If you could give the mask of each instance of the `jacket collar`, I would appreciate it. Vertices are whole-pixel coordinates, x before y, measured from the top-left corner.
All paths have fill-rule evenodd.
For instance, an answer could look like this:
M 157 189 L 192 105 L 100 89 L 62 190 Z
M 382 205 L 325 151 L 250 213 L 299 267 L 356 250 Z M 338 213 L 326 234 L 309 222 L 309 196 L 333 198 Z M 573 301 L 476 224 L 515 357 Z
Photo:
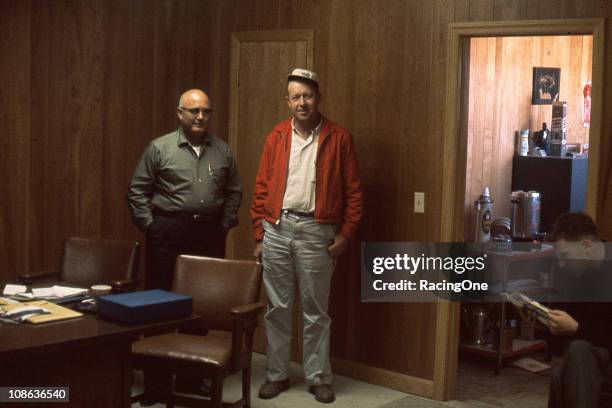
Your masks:
M 292 131 L 292 118 L 289 118 L 281 122 L 274 127 L 274 131 L 278 132 L 282 138 L 287 140 L 290 146 Z M 331 133 L 331 128 L 330 123 L 325 116 L 321 114 L 321 128 L 319 136 L 319 146 Z

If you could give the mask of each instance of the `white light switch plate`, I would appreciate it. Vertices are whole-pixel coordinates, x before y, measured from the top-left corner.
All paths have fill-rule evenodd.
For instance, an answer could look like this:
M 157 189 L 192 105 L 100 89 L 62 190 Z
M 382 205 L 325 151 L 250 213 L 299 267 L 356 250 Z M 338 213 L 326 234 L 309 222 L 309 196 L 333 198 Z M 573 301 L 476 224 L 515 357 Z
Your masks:
M 417 213 L 424 213 L 425 201 L 425 197 L 424 192 L 415 192 L 414 203 L 414 212 Z

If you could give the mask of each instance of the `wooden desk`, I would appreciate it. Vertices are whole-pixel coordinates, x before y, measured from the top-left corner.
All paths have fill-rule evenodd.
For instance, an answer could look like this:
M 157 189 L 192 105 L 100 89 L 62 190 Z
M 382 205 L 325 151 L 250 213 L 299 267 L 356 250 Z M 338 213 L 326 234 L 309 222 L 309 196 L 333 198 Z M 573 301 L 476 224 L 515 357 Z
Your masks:
M 148 335 L 170 331 L 180 326 L 198 321 L 195 317 L 129 326 L 102 320 L 92 315 L 87 314 L 80 318 L 37 325 L 24 323 L 20 325 L 0 324 L 0 386 L 69 386 L 70 404 L 53 403 L 53 407 L 131 407 L 131 384 L 132 378 L 130 357 L 131 343 L 141 335 Z M 40 403 L 9 404 L 9 406 L 41 406 Z

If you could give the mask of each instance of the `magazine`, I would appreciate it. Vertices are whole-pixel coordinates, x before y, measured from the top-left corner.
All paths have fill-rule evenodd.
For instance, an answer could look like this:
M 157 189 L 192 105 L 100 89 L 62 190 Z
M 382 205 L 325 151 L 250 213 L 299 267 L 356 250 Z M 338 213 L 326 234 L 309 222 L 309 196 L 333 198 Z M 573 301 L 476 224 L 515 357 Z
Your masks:
M 508 300 L 520 310 L 530 313 L 534 314 L 539 322 L 540 322 L 548 327 L 548 314 L 550 309 L 520 292 L 513 292 L 510 294 L 504 294 Z

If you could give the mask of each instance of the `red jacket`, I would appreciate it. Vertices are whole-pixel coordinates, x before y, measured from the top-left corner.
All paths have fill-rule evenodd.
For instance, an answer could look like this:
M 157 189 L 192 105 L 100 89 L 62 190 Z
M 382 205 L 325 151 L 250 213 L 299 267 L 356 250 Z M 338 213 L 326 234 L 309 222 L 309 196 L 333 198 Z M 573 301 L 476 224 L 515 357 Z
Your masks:
M 317 146 L 316 165 L 315 219 L 319 224 L 339 224 L 339 232 L 348 240 L 354 235 L 363 210 L 363 199 L 358 171 L 358 166 L 352 137 L 345 129 L 324 118 Z M 275 126 L 266 139 L 257 174 L 251 214 L 255 240 L 259 241 L 263 239 L 262 219 L 275 224 L 280 219 L 287 178 L 292 134 L 291 119 L 287 119 Z

